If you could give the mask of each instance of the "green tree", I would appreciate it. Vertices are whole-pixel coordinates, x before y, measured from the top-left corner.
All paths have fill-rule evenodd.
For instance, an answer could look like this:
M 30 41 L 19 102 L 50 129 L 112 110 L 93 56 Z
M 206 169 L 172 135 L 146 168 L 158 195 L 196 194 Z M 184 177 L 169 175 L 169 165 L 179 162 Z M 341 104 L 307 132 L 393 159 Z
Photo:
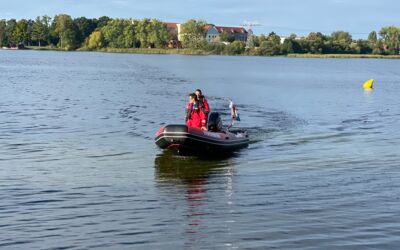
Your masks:
M 7 41 L 8 45 L 17 43 L 16 38 L 14 36 L 14 32 L 16 28 L 17 22 L 15 19 L 11 19 L 6 22 L 6 31 Z
M 40 17 L 38 16 L 33 24 L 32 31 L 32 40 L 37 42 L 37 43 L 39 46 L 39 48 L 42 44 L 42 42 L 48 43 L 49 41 L 49 28 L 51 20 L 51 18 L 47 16 Z
M 205 32 L 204 27 L 206 24 L 206 22 L 199 20 L 190 20 L 183 24 L 182 23 L 181 39 L 184 47 L 188 48 L 197 49 L 203 49 L 206 44 L 205 42 L 204 44 L 205 38 Z
M 78 45 L 76 27 L 72 19 L 69 15 L 63 14 L 59 14 L 61 15 L 56 15 L 54 18 L 54 30 L 56 34 L 57 34 L 59 38 L 59 42 L 58 46 L 63 49 L 70 50 L 76 49 Z
M 373 31 L 369 33 L 368 38 L 368 42 L 373 45 L 376 45 L 378 41 L 378 37 L 376 31 Z
M 382 42 L 378 40 L 378 42 L 376 46 L 372 49 L 372 54 L 376 55 L 380 55 L 384 54 L 383 47 L 383 46 Z
M 112 19 L 106 16 L 101 16 L 103 17 L 98 18 L 96 21 L 97 28 L 99 29 L 107 25 L 109 21 L 113 20 Z
M 28 35 L 29 37 L 27 42 L 29 46 L 30 45 L 32 44 L 33 29 L 33 26 L 35 22 L 34 20 L 30 19 L 28 21 Z
M 2 47 L 8 45 L 7 43 L 8 43 L 7 25 L 7 24 L 6 20 L 2 19 L 1 21 L 0 19 L 0 46 Z
M 317 54 L 321 54 L 324 53 L 324 44 L 327 39 L 322 33 L 318 32 L 311 32 L 302 44 L 303 47 L 307 53 Z
M 378 36 L 376 31 L 371 31 L 368 36 L 368 40 L 367 41 L 372 53 L 375 54 L 381 54 L 382 52 L 381 45 L 382 47 L 382 45 L 378 39 Z
M 267 37 L 267 41 L 268 41 L 276 45 L 280 45 L 281 41 L 281 40 L 280 36 L 273 32 L 271 32 Z
M 76 28 L 76 36 L 77 42 L 78 44 L 82 44 L 88 36 L 89 37 L 92 33 L 97 27 L 97 25 L 96 20 L 83 17 L 80 17 L 73 20 L 74 24 L 74 25 Z
M 153 21 L 152 19 L 150 31 L 148 35 L 149 42 L 152 48 L 153 47 L 160 48 L 164 47 L 168 44 L 169 38 L 169 34 L 167 29 L 165 25 L 161 22 L 155 19 Z
M 281 38 L 276 33 L 272 32 L 266 37 L 266 40 L 262 41 L 260 45 L 260 49 L 261 55 L 268 55 L 273 56 L 281 54 Z
M 364 40 L 360 39 L 356 41 L 353 41 L 350 46 L 351 50 L 352 53 L 359 54 L 370 54 L 372 53 L 372 49 L 367 40 Z
M 119 19 L 115 19 L 111 21 L 101 29 L 102 33 L 103 34 L 108 47 L 117 48 L 124 48 L 123 43 L 120 38 L 122 36 L 124 27 L 123 22 L 123 20 Z
M 29 39 L 28 26 L 29 22 L 25 19 L 20 19 L 16 24 L 15 29 L 13 33 L 13 38 L 15 39 L 16 43 L 21 43 L 25 44 Z
M 125 25 L 123 31 L 123 43 L 125 48 L 132 48 L 137 47 L 137 39 L 136 35 L 135 22 L 134 24 L 133 20 L 125 20 Z
M 127 19 L 114 19 L 109 21 L 107 25 L 101 28 L 102 33 L 106 42 L 106 46 L 114 48 L 129 48 L 136 47 L 137 39 L 135 35 L 136 33 L 135 29 L 137 22 L 133 20 Z
M 262 45 L 260 44 L 267 41 L 267 36 L 266 36 L 263 34 L 261 34 L 258 38 L 258 46 Z
M 353 49 L 357 46 L 356 45 L 353 41 L 352 36 L 347 32 L 341 31 L 337 31 L 332 33 L 330 37 L 327 37 L 325 42 L 324 43 L 325 47 L 324 45 L 325 51 L 324 49 L 323 53 L 332 53 L 336 54 L 351 53 L 355 53 Z
M 385 27 L 381 29 L 380 34 L 384 43 L 387 45 L 389 54 L 399 54 L 400 44 L 400 27 L 390 26 L 389 27 Z
M 302 49 L 297 39 L 296 35 L 292 34 L 290 37 L 286 38 L 281 46 L 281 48 L 282 54 L 301 53 L 302 53 Z
M 135 30 L 137 34 L 137 38 L 140 44 L 140 47 L 145 48 L 151 47 L 150 46 L 149 38 L 149 34 L 151 31 L 151 20 L 146 18 L 142 20 L 137 22 L 136 25 Z
M 353 41 L 352 37 L 349 32 L 341 31 L 336 31 L 331 34 L 331 39 L 334 41 L 341 42 L 339 43 L 349 44 Z
M 258 36 L 256 35 L 254 35 L 252 36 L 254 47 L 259 47 L 260 45 L 260 40 Z
M 62 41 L 62 45 L 61 47 L 66 49 L 67 50 L 73 50 L 77 48 L 78 46 L 78 45 L 76 41 L 76 32 L 72 29 L 68 29 L 61 33 L 60 37 L 60 41 Z

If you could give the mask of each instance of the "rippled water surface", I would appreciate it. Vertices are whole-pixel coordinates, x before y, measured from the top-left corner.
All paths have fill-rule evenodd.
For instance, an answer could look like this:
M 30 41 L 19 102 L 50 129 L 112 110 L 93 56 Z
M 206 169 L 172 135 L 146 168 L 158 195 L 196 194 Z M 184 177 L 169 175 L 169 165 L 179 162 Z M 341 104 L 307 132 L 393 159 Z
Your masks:
M 400 240 L 400 61 L 351 59 L 290 59 L 286 58 L 169 56 L 17 51 L 0 51 L 0 249 L 97 249 L 293 249 L 398 249 Z M 177 156 L 161 151 L 154 145 L 153 136 L 162 124 L 182 122 L 187 93 L 199 87 L 203 89 L 213 109 L 223 112 L 227 123 L 227 98 L 233 98 L 239 106 L 242 122 L 236 125 L 250 130 L 252 143 L 248 148 L 228 158 L 216 159 Z M 369 78 L 376 79 L 376 89 L 365 93 L 360 84 Z

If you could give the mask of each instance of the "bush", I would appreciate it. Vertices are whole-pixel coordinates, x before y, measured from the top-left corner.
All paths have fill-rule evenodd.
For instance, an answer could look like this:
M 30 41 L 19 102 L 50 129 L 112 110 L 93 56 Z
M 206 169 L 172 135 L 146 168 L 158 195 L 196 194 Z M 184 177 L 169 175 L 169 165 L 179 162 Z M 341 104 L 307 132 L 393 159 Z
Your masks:
M 208 51 L 213 54 L 215 54 L 220 55 L 224 53 L 226 46 L 225 44 L 221 43 L 212 43 L 208 45 L 207 50 Z
M 104 37 L 101 31 L 94 31 L 89 37 L 87 40 L 86 45 L 86 47 L 90 50 L 95 50 L 100 49 L 105 47 L 105 42 Z
M 230 55 L 236 55 L 243 54 L 245 52 L 245 48 L 246 46 L 244 42 L 238 41 L 234 41 L 234 42 L 230 44 L 225 47 L 225 54 Z

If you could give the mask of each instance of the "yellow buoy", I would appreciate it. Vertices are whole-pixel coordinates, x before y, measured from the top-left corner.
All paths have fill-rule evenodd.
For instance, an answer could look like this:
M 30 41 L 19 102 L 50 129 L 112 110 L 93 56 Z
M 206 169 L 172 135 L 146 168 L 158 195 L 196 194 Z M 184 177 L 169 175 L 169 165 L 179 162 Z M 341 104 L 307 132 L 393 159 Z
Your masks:
M 373 89 L 374 80 L 372 79 L 371 79 L 367 81 L 363 84 L 363 88 L 366 89 Z

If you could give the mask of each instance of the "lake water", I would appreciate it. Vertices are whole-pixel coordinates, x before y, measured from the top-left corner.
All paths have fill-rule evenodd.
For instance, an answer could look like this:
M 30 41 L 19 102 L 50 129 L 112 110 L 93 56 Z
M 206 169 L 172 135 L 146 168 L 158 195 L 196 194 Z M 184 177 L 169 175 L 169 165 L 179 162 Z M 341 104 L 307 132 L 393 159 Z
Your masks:
M 110 54 L 94 53 L 15 51 L 0 51 L 0 249 L 23 249 L 263 249 L 398 249 L 400 240 L 400 61 L 365 59 L 299 59 L 281 58 Z M 227 124 L 228 98 L 232 98 L 238 105 L 242 121 L 236 125 L 249 130 L 252 142 L 248 148 L 228 158 L 214 159 L 176 156 L 158 149 L 152 138 L 162 124 L 183 122 L 187 94 L 197 88 L 202 88 L 213 109 L 223 112 Z M 371 77 L 377 81 L 373 92 L 365 92 L 360 85 Z

